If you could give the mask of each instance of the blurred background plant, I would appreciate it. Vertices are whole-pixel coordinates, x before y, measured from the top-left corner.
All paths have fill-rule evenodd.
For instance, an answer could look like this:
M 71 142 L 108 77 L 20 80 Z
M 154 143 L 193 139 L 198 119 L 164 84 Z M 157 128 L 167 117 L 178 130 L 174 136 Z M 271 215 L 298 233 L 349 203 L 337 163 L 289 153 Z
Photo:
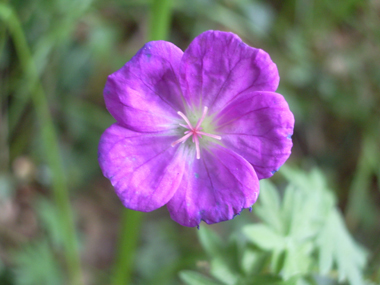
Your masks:
M 0 0 L 0 284 L 111 284 L 127 284 L 228 284 L 380 284 L 380 0 L 317 1 L 307 0 L 260 1 L 256 0 L 132 0 L 128 1 L 114 0 Z M 269 181 L 263 182 L 258 204 L 253 207 L 253 214 L 246 211 L 232 221 L 210 226 L 202 224 L 200 230 L 182 227 L 171 221 L 165 208 L 140 216 L 135 216 L 122 208 L 108 181 L 102 177 L 97 161 L 97 146 L 100 135 L 114 120 L 105 109 L 102 91 L 107 76 L 122 66 L 148 40 L 165 38 L 184 50 L 196 35 L 210 28 L 235 32 L 248 44 L 266 50 L 277 64 L 281 77 L 279 92 L 286 97 L 296 118 L 293 154 L 285 167 Z M 137 248 L 124 237 L 118 242 L 119 232 L 122 237 L 136 236 Z M 130 268 L 126 277 L 115 278 L 124 266 Z M 123 227 L 132 220 L 136 228 Z M 125 264 L 124 250 L 130 261 Z

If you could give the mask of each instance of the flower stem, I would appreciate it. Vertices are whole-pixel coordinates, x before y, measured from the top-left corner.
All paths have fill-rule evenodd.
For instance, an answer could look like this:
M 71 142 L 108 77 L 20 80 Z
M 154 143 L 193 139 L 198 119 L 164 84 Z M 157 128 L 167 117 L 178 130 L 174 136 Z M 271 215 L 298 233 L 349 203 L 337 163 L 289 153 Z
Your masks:
M 27 42 L 20 22 L 17 16 L 9 5 L 0 2 L 0 17 L 5 23 L 9 31 L 17 52 L 21 67 L 29 84 L 33 84 L 31 97 L 39 124 L 41 129 L 41 139 L 45 153 L 47 162 L 52 172 L 52 187 L 54 199 L 60 215 L 60 225 L 64 233 L 63 238 L 64 253 L 66 260 L 66 264 L 70 280 L 69 284 L 83 284 L 75 230 L 73 215 L 70 204 L 68 191 L 66 183 L 59 150 L 58 141 L 54 126 L 49 110 L 48 104 L 44 90 L 38 77 L 38 73 Z
M 118 253 L 114 267 L 112 282 L 113 285 L 127 285 L 131 283 L 131 275 L 133 270 L 134 260 L 136 252 L 137 243 L 140 232 L 141 224 L 143 213 L 134 211 L 127 209 L 123 209 L 121 228 L 119 236 Z M 171 16 L 171 0 L 152 0 L 150 8 L 149 41 L 166 39 L 169 31 L 169 27 Z
M 123 209 L 121 224 L 121 229 L 119 235 L 118 253 L 114 269 L 113 281 L 112 284 L 117 285 L 125 285 L 130 284 L 131 278 L 131 274 L 133 269 L 134 259 L 136 252 L 137 243 L 140 231 L 142 216 L 143 213 L 127 209 Z
M 171 17 L 172 0 L 152 0 L 151 5 L 150 15 L 149 30 L 149 41 L 162 40 L 167 39 Z

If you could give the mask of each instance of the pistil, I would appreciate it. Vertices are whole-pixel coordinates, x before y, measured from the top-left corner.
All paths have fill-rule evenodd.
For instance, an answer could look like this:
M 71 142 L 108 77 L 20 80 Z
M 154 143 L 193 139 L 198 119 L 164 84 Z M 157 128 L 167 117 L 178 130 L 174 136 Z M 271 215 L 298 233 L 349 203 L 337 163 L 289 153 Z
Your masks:
M 181 126 L 189 130 L 184 132 L 185 135 L 181 138 L 171 144 L 172 147 L 179 143 L 184 143 L 191 135 L 192 137 L 192 141 L 195 145 L 196 151 L 196 158 L 200 160 L 200 154 L 199 139 L 203 136 L 207 136 L 221 141 L 221 137 L 219 136 L 203 132 L 200 130 L 202 129 L 201 125 L 206 116 L 208 111 L 208 107 L 204 106 L 203 111 L 201 118 L 198 121 L 194 128 L 186 115 L 179 111 L 177 113 L 183 118 L 187 125 L 182 124 L 178 124 Z

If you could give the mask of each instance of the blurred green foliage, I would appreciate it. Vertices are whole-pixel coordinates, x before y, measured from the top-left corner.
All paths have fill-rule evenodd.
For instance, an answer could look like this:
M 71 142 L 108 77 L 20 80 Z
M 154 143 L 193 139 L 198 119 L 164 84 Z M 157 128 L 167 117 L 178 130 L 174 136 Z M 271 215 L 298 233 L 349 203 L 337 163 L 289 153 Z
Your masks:
M 201 32 L 211 29 L 227 30 L 236 33 L 248 44 L 268 51 L 279 69 L 281 80 L 278 92 L 285 96 L 296 118 L 293 153 L 288 163 L 296 165 L 298 170 L 284 169 L 269 182 L 264 182 L 258 202 L 252 214 L 245 213 L 231 221 L 211 226 L 201 225 L 198 242 L 196 230 L 181 227 L 171 222 L 165 209 L 145 215 L 139 246 L 134 264 L 133 284 L 289 284 L 334 284 L 338 282 L 353 284 L 378 284 L 380 280 L 380 68 L 380 0 L 317 1 L 307 0 L 178 0 L 172 2 L 172 11 L 167 15 L 170 28 L 167 39 L 183 49 Z M 60 219 L 52 191 L 57 170 L 52 167 L 46 154 L 63 160 L 63 174 L 69 188 L 85 284 L 109 284 L 117 250 L 116 242 L 122 208 L 108 182 L 102 177 L 97 162 L 97 146 L 100 135 L 114 121 L 104 107 L 102 91 L 107 76 L 122 66 L 149 38 L 148 26 L 151 20 L 149 0 L 112 1 L 90 0 L 0 0 L 0 205 L 2 214 L 0 220 L 0 284 L 64 284 L 67 280 L 67 266 L 63 260 L 65 231 L 58 226 Z M 40 136 L 40 105 L 31 102 L 36 91 L 46 95 L 48 109 L 58 140 L 59 151 L 52 153 L 46 148 L 52 143 Z M 9 10 L 14 12 L 26 41 L 9 29 Z M 320 169 L 307 172 L 316 166 Z
M 363 248 L 355 243 L 346 228 L 340 212 L 336 207 L 333 194 L 327 187 L 323 174 L 319 170 L 314 170 L 308 174 L 290 169 L 284 166 L 281 172 L 289 183 L 284 190 L 280 192 L 268 181 L 261 181 L 261 194 L 260 202 L 254 207 L 254 211 L 263 223 L 248 224 L 242 227 L 241 232 L 234 232 L 228 242 L 227 247 L 217 235 L 207 228 L 202 228 L 199 232 L 199 238 L 205 250 L 211 258 L 209 274 L 219 281 L 215 284 L 226 284 L 230 285 L 239 284 L 326 284 L 323 278 L 329 282 L 335 284 L 334 279 L 340 282 L 349 281 L 349 284 L 364 284 L 363 269 L 366 263 L 367 253 Z M 202 279 L 207 285 L 206 277 L 190 271 L 183 271 L 180 276 L 188 285 L 196 285 Z

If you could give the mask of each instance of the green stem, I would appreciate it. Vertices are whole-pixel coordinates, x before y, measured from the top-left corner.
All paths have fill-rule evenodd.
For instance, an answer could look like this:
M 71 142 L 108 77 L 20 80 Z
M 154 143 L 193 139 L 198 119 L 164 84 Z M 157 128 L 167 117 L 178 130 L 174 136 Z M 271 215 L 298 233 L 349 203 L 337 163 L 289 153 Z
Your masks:
M 48 63 L 49 54 L 53 51 L 55 47 L 65 42 L 72 33 L 77 23 L 79 18 L 87 9 L 76 9 L 72 11 L 70 9 L 50 25 L 49 31 L 46 32 L 43 37 L 37 41 L 34 47 L 34 54 L 32 54 L 32 58 L 34 58 L 35 65 L 37 74 L 33 77 L 39 82 L 39 77 Z M 17 104 L 12 104 L 9 108 L 8 113 L 9 129 L 8 127 L 9 136 L 11 136 L 18 131 L 17 127 L 28 105 L 30 98 L 29 94 L 37 83 L 31 80 L 28 80 L 28 84 L 24 86 L 22 96 L 18 96 L 18 100 Z
M 38 73 L 29 48 L 20 22 L 17 16 L 9 5 L 0 3 L 0 16 L 7 26 L 14 43 L 20 62 L 21 67 L 28 81 L 36 82 L 31 91 L 32 100 L 37 117 L 41 130 L 41 139 L 45 153 L 47 162 L 52 172 L 52 186 L 54 199 L 60 214 L 60 221 L 61 227 L 64 233 L 64 247 L 66 262 L 70 280 L 70 284 L 82 284 L 81 270 L 73 216 L 71 209 L 68 192 L 63 169 L 59 152 L 58 140 L 50 113 L 48 104 L 44 90 L 38 77 Z
M 138 239 L 140 231 L 143 213 L 130 210 L 124 208 L 122 216 L 121 230 L 119 236 L 118 252 L 114 269 L 112 281 L 112 285 L 126 285 L 131 284 L 131 274 L 132 274 Z M 169 27 L 171 16 L 171 0 L 152 0 L 150 8 L 149 39 L 149 41 L 166 39 L 169 31 Z
M 130 284 L 133 267 L 133 262 L 135 257 L 138 238 L 139 236 L 141 224 L 143 213 L 127 209 L 123 209 L 121 224 L 121 230 L 119 236 L 118 253 L 115 265 L 114 271 L 113 280 L 112 284 L 117 285 L 125 285 Z
M 357 165 L 357 168 L 353 176 L 353 179 L 349 190 L 349 194 L 346 213 L 347 222 L 351 229 L 355 229 L 360 225 L 370 228 L 376 224 L 375 214 L 376 210 L 375 204 L 371 200 L 369 190 L 370 192 L 370 185 L 371 177 L 375 172 L 377 168 L 377 156 L 372 154 L 377 153 L 377 141 L 373 138 L 377 137 L 368 129 L 363 135 L 361 151 Z
M 7 139 L 8 137 L 8 130 L 7 109 L 3 108 L 3 104 L 6 105 L 7 100 L 6 96 L 4 96 L 6 88 L 6 84 L 2 81 L 0 76 L 0 173 L 3 172 L 5 173 L 9 166 L 9 147 Z M 7 36 L 6 32 L 7 32 L 4 26 L 0 26 L 0 59 L 1 61 L 1 56 L 4 49 Z
M 169 27 L 171 18 L 171 7 L 172 5 L 171 0 L 152 0 L 151 5 L 150 15 L 149 32 L 149 41 L 162 40 L 166 39 L 169 31 Z

